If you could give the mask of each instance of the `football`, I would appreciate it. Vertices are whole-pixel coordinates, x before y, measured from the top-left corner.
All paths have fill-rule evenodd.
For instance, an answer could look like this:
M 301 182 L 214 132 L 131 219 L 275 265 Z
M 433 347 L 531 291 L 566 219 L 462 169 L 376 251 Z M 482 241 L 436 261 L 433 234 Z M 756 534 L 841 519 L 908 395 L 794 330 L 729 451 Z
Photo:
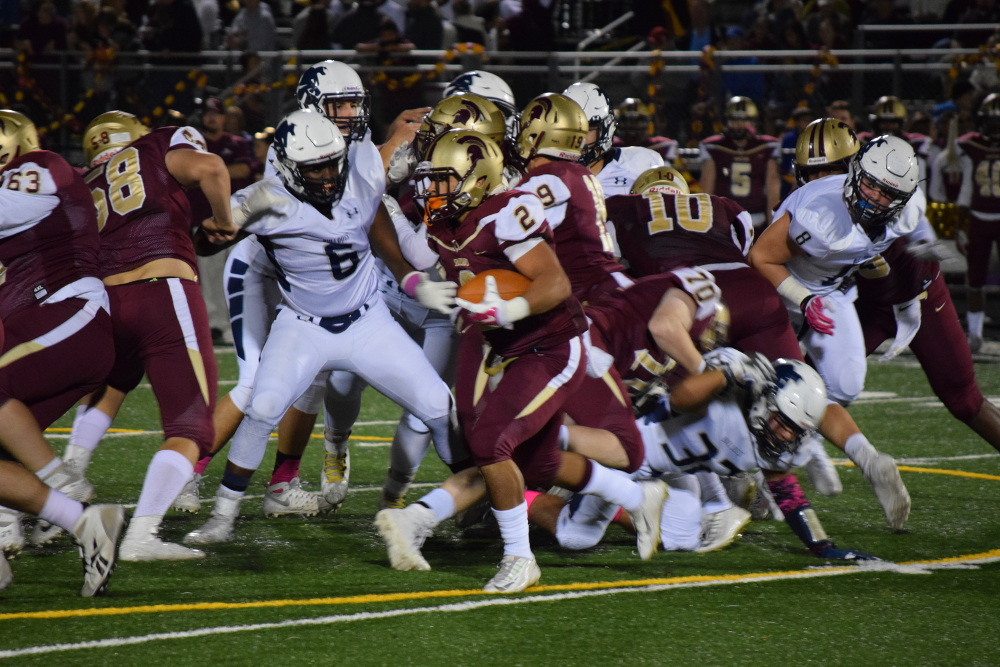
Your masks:
M 460 286 L 457 293 L 458 297 L 473 303 L 478 303 L 482 301 L 486 286 L 486 279 L 489 275 L 494 277 L 500 297 L 506 300 L 522 295 L 531 283 L 530 279 L 515 271 L 500 269 L 493 269 L 478 274 Z

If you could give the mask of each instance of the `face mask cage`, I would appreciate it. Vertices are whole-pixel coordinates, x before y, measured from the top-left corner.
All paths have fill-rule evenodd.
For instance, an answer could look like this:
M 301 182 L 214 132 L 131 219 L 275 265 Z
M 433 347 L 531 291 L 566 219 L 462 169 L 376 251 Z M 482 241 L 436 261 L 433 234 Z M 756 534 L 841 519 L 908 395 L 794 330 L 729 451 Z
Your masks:
M 853 161 L 850 166 L 849 177 L 845 186 L 845 196 L 852 221 L 860 226 L 870 235 L 879 235 L 885 227 L 896 219 L 913 193 L 905 193 L 882 183 L 858 166 L 857 161 Z M 885 204 L 868 200 L 862 191 L 862 187 L 874 193 L 879 192 L 889 195 L 890 201 Z
M 415 199 L 422 202 L 425 213 L 425 220 L 428 224 L 441 221 L 454 220 L 472 205 L 472 196 L 463 190 L 463 186 L 472 168 L 463 177 L 453 167 L 435 167 L 429 162 L 422 162 L 414 172 Z M 448 183 L 454 177 L 457 181 L 455 188 L 448 192 L 441 193 L 437 183 Z
M 341 129 L 342 133 L 347 130 L 344 136 L 346 141 L 359 141 L 363 139 L 367 131 L 370 117 L 370 96 L 367 92 L 362 96 L 341 94 L 327 95 L 322 98 L 321 105 L 321 112 Z M 358 113 L 353 116 L 338 116 L 337 103 L 358 101 Z

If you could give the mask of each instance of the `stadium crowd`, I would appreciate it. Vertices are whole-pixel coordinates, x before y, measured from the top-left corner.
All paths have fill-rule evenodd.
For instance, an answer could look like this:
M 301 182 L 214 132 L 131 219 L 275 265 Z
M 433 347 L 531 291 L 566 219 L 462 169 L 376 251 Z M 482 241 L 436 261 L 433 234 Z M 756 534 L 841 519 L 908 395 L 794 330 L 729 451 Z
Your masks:
M 81 548 L 85 597 L 103 593 L 118 561 L 193 560 L 234 537 L 243 500 L 275 429 L 280 441 L 262 505 L 266 516 L 313 516 L 338 510 L 350 490 L 350 435 L 368 384 L 403 408 L 374 522 L 395 570 L 431 569 L 420 548 L 443 520 L 494 522 L 504 546 L 503 560 L 484 590 L 519 593 L 541 578 L 529 539 L 529 521 L 551 532 L 564 549 L 592 548 L 613 521 L 634 532 L 640 559 L 664 551 L 712 551 L 728 547 L 751 520 L 781 519 L 816 557 L 850 562 L 875 558 L 828 537 L 797 479 L 801 467 L 821 496 L 842 491 L 823 437 L 859 467 L 894 530 L 905 528 L 911 501 L 894 460 L 869 441 L 847 411 L 864 387 L 867 356 L 889 341 L 883 359 L 910 348 L 948 411 L 1000 451 L 1000 413 L 978 390 L 971 357 L 983 344 L 985 285 L 1000 212 L 1000 98 L 995 81 L 959 79 L 922 127 L 899 98 L 881 95 L 864 115 L 841 100 L 795 110 L 780 138 L 761 130 L 772 84 L 729 83 L 718 131 L 698 138 L 697 180 L 674 139 L 656 133 L 657 106 L 634 96 L 614 102 L 598 85 L 584 81 L 519 102 L 503 78 L 481 69 L 451 79 L 433 107 L 392 108 L 378 144 L 372 125 L 380 103 L 352 65 L 327 59 L 306 68 L 295 87 L 296 107 L 274 127 L 247 127 L 253 109 L 207 97 L 189 116 L 168 114 L 157 128 L 120 109 L 99 114 L 82 130 L 83 165 L 43 149 L 30 109 L 0 111 L 0 546 L 6 556 L 71 535 Z M 400 55 L 436 31 L 479 28 L 487 40 L 505 25 L 512 49 L 520 19 L 553 9 L 543 1 L 478 3 L 312 3 L 295 17 L 296 38 L 342 45 L 374 24 L 376 36 L 350 45 Z M 164 443 L 152 458 L 131 519 L 119 505 L 97 504 L 85 471 L 114 418 L 144 376 L 152 386 L 161 414 Z M 276 23 L 267 4 L 249 0 L 228 20 L 186 0 L 159 0 L 132 20 L 147 48 L 194 52 L 220 38 L 230 49 L 274 49 Z M 775 0 L 717 34 L 728 40 L 778 35 L 811 43 L 858 19 L 860 4 L 820 1 L 804 6 Z M 34 56 L 87 41 L 83 23 L 109 14 L 124 35 L 134 5 L 74 10 L 72 28 L 47 0 L 20 25 L 18 47 Z M 927 218 L 946 209 L 968 267 L 968 309 L 963 328 L 938 264 L 954 256 Z M 158 532 L 167 511 L 200 512 L 202 474 L 229 444 L 208 520 L 177 543 Z M 319 492 L 303 488 L 299 463 L 322 407 L 325 452 Z M 442 485 L 414 501 L 408 489 L 430 445 L 453 473 Z M 216 343 L 231 345 L 239 366 L 239 383 L 217 401 Z M 73 430 L 64 453 L 52 451 L 43 430 L 76 406 Z M 995 21 L 996 3 L 982 0 L 971 9 L 952 1 L 943 9 L 966 21 Z M 693 40 L 698 14 L 695 4 L 671 15 Z M 863 8 L 887 22 L 905 22 L 885 0 Z M 0 589 L 13 580 L 8 558 L 0 558 Z M 170 30 L 198 19 L 210 31 Z

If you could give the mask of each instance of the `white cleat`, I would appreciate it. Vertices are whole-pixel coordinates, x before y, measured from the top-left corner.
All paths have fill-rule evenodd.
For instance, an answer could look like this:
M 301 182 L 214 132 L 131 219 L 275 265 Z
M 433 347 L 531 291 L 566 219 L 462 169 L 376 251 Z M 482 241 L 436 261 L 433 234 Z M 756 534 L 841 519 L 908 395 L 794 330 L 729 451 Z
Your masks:
M 325 442 L 327 449 L 324 455 L 321 490 L 326 506 L 334 510 L 338 509 L 346 498 L 349 487 L 350 465 L 350 455 L 347 438 L 342 442 L 334 443 L 329 441 Z M 328 451 L 332 447 L 334 451 Z
M 74 527 L 73 534 L 78 544 L 84 572 L 85 580 L 80 594 L 84 597 L 94 597 L 104 593 L 116 565 L 116 555 L 118 540 L 126 524 L 126 512 L 120 505 L 98 504 L 87 507 Z
M 203 484 L 202 475 L 194 472 L 173 502 L 171 508 L 177 511 L 191 513 L 195 513 L 199 512 L 201 503 L 200 494 L 200 488 Z
M 7 555 L 14 557 L 20 553 L 25 545 L 25 538 L 21 521 L 21 513 L 6 508 L 0 509 L 0 556 Z
M 701 544 L 695 551 L 699 553 L 705 553 L 720 550 L 728 546 L 738 537 L 740 532 L 752 519 L 751 513 L 739 507 L 734 506 L 725 510 L 708 514 L 703 519 L 703 523 L 701 539 Z
M 667 497 L 668 493 L 666 484 L 660 480 L 647 480 L 638 483 L 642 486 L 643 501 L 639 509 L 634 513 L 629 513 L 636 531 L 637 545 L 639 555 L 642 560 L 649 560 L 656 552 L 660 543 L 660 517 L 663 505 Z
M 863 466 L 859 464 L 863 475 L 872 487 L 882 507 L 890 527 L 896 530 L 902 530 L 908 518 L 911 505 L 911 500 L 908 492 L 901 478 L 894 458 L 884 453 L 879 453 L 876 457 L 866 460 Z
M 800 448 L 812 453 L 811 457 L 804 465 L 811 484 L 820 494 L 830 497 L 839 495 L 843 490 L 842 484 L 837 471 L 826 449 L 818 439 L 813 439 Z
M 93 451 L 75 444 L 67 444 L 63 457 L 63 461 L 70 464 L 82 474 L 85 474 L 92 459 Z
M 487 592 L 514 593 L 521 592 L 537 583 L 540 579 L 541 574 L 535 558 L 512 555 L 505 555 L 499 566 L 499 572 L 482 589 Z
M 0 552 L 0 591 L 4 590 L 13 582 L 13 573 L 7 558 Z
M 84 503 L 92 499 L 95 494 L 92 484 L 87 480 L 79 466 L 73 461 L 64 461 L 60 466 L 42 480 L 47 485 L 61 492 L 71 499 Z M 31 545 L 40 546 L 50 543 L 64 532 L 61 527 L 39 520 L 34 527 L 30 539 Z
M 205 553 L 196 549 L 190 549 L 179 544 L 162 541 L 156 534 L 133 539 L 126 536 L 119 549 L 119 559 L 128 562 L 176 561 L 200 559 L 205 557 Z
M 220 485 L 211 516 L 202 527 L 188 533 L 182 540 L 188 544 L 213 544 L 229 542 L 234 538 L 235 530 L 235 522 L 239 515 L 239 510 L 244 495 L 235 493 Z
M 402 509 L 386 509 L 379 511 L 376 515 L 374 523 L 386 545 L 392 568 L 401 571 L 421 570 L 426 571 L 431 570 L 431 566 L 422 555 L 420 550 L 426 539 L 432 534 L 436 523 L 433 511 L 423 505 L 414 504 Z
M 290 515 L 316 516 L 321 510 L 320 504 L 321 498 L 319 494 L 306 491 L 301 488 L 300 477 L 295 477 L 290 481 L 273 484 L 268 486 L 263 501 L 263 513 L 269 517 L 276 517 Z

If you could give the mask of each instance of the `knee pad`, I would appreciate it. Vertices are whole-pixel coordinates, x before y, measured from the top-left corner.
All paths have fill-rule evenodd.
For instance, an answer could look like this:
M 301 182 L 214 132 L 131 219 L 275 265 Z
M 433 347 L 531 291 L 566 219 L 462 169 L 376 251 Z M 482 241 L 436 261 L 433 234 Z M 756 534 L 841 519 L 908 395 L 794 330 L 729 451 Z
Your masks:
M 824 378 L 826 381 L 829 398 L 844 406 L 848 405 L 856 399 L 863 389 L 866 375 L 867 367 L 864 359 L 858 360 L 849 359 L 840 363 L 834 368 L 829 371 L 830 378 Z
M 272 428 L 278 424 L 287 406 L 286 406 L 282 396 L 278 392 L 270 391 L 266 391 L 255 394 L 245 412 L 246 416 L 260 422 L 268 424 Z

